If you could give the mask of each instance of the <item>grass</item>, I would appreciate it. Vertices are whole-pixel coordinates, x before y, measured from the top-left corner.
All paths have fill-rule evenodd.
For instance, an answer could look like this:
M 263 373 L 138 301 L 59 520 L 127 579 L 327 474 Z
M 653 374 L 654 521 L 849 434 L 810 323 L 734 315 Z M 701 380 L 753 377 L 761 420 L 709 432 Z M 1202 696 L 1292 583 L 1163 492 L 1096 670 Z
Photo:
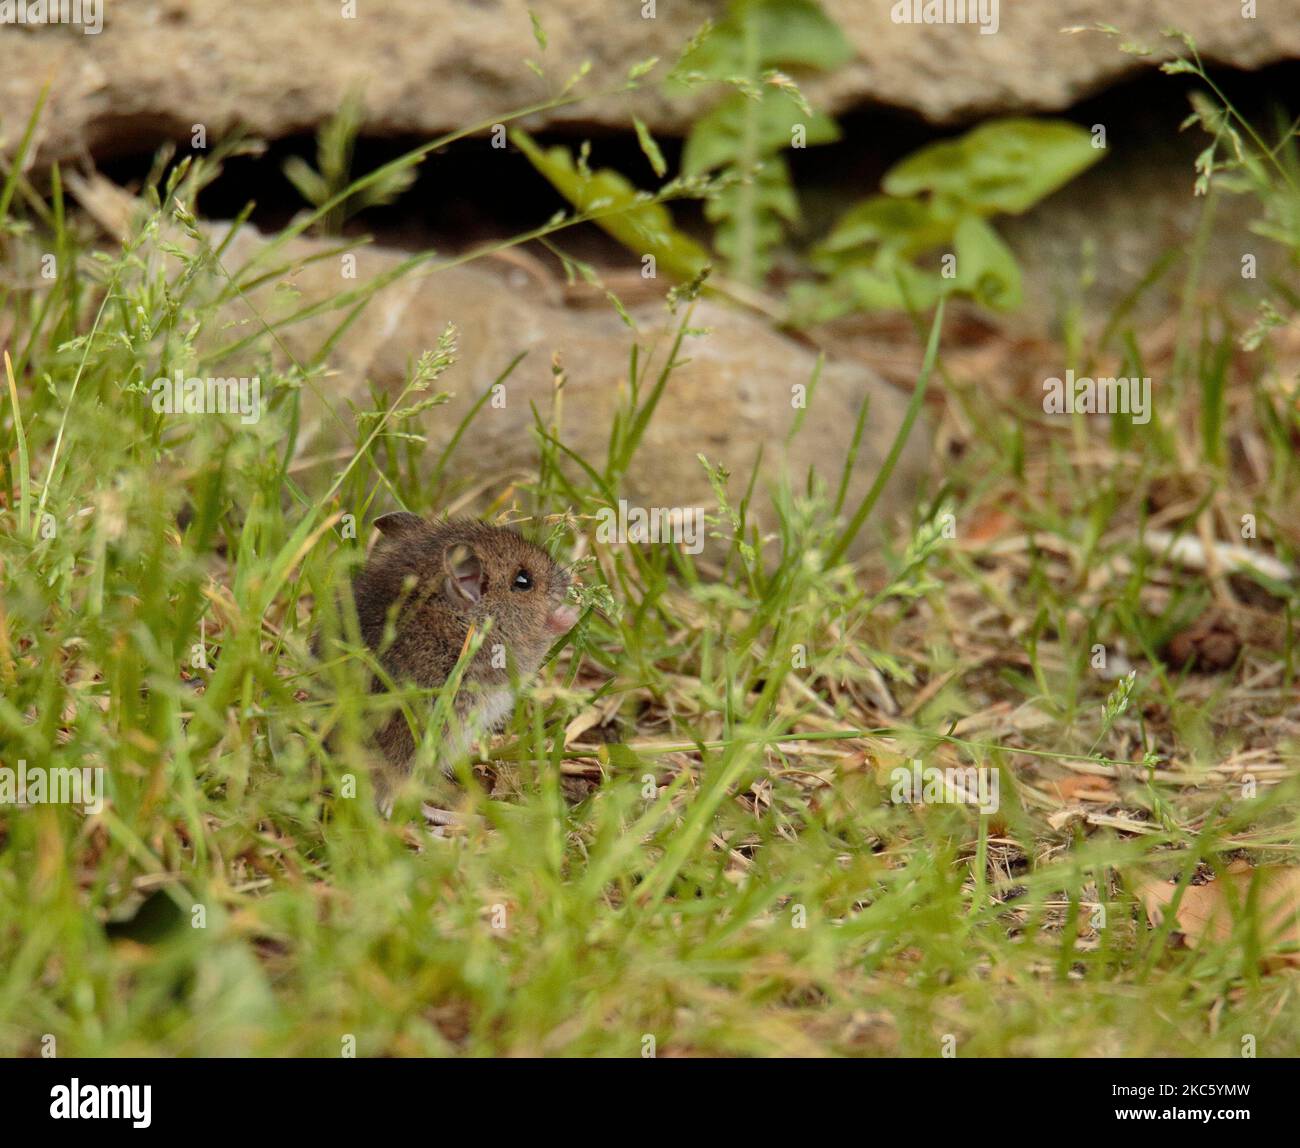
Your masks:
M 459 493 L 419 435 L 458 381 L 450 336 L 413 369 L 405 393 L 349 420 L 355 449 L 317 490 L 292 474 L 300 389 L 321 386 L 324 359 L 281 371 L 269 356 L 274 334 L 227 344 L 216 311 L 254 275 L 228 271 L 188 212 L 221 159 L 159 169 L 146 215 L 119 249 L 97 252 L 53 179 L 48 202 L 11 166 L 0 203 L 8 251 L 56 250 L 57 279 L 0 286 L 0 335 L 7 367 L 0 505 L 0 739 L 4 766 L 102 766 L 109 798 L 98 815 L 55 804 L 0 808 L 0 1055 L 37 1055 L 48 1033 L 62 1056 L 586 1055 L 1223 1056 L 1300 1054 L 1294 945 L 1279 954 L 1257 898 L 1235 904 L 1224 938 L 1151 923 L 1137 895 L 1146 881 L 1176 877 L 1180 898 L 1234 861 L 1295 867 L 1300 752 L 1295 586 L 1214 566 L 1189 570 L 1142 543 L 1147 529 L 1232 542 L 1243 513 L 1256 516 L 1258 547 L 1295 567 L 1300 551 L 1294 347 L 1278 332 L 1247 354 L 1236 318 L 1203 302 L 1190 272 L 1178 331 L 1137 329 L 1120 313 L 1096 342 L 1080 326 L 1029 350 L 964 344 L 937 315 L 920 319 L 917 410 L 929 385 L 939 476 L 906 521 L 883 525 L 875 559 L 855 567 L 843 555 L 867 516 L 823 487 L 778 493 L 756 532 L 763 487 L 717 469 L 710 554 L 597 542 L 593 514 L 613 496 L 691 332 L 684 302 L 678 347 L 633 348 L 630 389 L 605 459 L 571 459 L 555 411 L 538 411 L 536 479 L 482 507 L 520 520 L 567 559 L 584 555 L 591 610 L 462 786 L 422 782 L 456 817 L 427 829 L 412 792 L 385 821 L 370 801 L 365 731 L 394 700 L 367 694 L 364 654 L 319 665 L 309 651 L 317 628 L 336 625 L 333 590 L 364 551 L 370 517 L 397 504 L 436 512 Z M 1150 425 L 1043 416 L 1038 380 L 1121 362 L 1161 381 Z M 219 374 L 252 360 L 269 401 L 261 422 L 154 415 L 143 387 L 200 361 Z M 992 817 L 960 804 L 894 804 L 890 770 L 912 760 L 997 770 L 1003 801 Z M 1209 611 L 1245 644 L 1213 674 L 1173 669 L 1165 646 Z M 365 285 L 341 301 L 345 317 L 369 298 Z M 323 219 L 361 180 L 312 213 Z

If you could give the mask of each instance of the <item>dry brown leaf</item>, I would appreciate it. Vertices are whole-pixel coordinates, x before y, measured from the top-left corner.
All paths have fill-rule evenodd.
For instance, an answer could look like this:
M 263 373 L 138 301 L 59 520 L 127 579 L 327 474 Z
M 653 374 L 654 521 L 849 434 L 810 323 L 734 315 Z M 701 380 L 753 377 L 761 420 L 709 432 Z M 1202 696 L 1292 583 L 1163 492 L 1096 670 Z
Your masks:
M 587 706 L 566 725 L 564 743 L 568 748 L 584 733 L 598 725 L 604 720 L 601 710 L 594 706 Z
M 971 546 L 989 542 L 1006 535 L 1017 523 L 1016 519 L 1010 514 L 996 507 L 985 506 L 976 510 L 962 531 L 962 541 Z
M 1239 915 L 1246 905 L 1253 879 L 1259 882 L 1256 899 L 1260 943 L 1268 955 L 1284 964 L 1300 966 L 1300 950 L 1283 953 L 1276 951 L 1286 946 L 1300 946 L 1300 868 L 1267 867 L 1256 870 L 1243 863 L 1234 863 L 1222 877 L 1202 885 L 1186 887 L 1176 914 L 1177 927 L 1185 936 L 1189 947 L 1195 947 L 1203 939 L 1221 941 L 1230 937 L 1233 929 L 1233 906 Z M 1152 880 L 1140 883 L 1137 892 L 1152 923 L 1158 925 L 1163 919 L 1163 911 L 1173 900 L 1176 884 Z
M 1053 830 L 1058 832 L 1067 825 L 1077 821 L 1084 822 L 1083 812 L 1077 806 L 1060 810 L 1048 816 L 1048 824 Z
M 1117 795 L 1111 780 L 1107 777 L 1086 775 L 1071 775 L 1050 783 L 1050 788 L 1061 801 L 1086 801 L 1107 802 L 1113 800 Z

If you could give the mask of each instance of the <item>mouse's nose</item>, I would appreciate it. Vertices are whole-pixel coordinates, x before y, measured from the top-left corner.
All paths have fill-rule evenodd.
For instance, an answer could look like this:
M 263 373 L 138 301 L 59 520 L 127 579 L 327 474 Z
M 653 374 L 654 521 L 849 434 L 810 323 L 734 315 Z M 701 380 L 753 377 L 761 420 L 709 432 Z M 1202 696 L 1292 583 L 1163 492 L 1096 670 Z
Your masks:
M 548 630 L 557 634 L 565 633 L 575 625 L 580 615 L 579 609 L 576 605 L 566 604 L 555 608 L 548 616 L 546 625 Z

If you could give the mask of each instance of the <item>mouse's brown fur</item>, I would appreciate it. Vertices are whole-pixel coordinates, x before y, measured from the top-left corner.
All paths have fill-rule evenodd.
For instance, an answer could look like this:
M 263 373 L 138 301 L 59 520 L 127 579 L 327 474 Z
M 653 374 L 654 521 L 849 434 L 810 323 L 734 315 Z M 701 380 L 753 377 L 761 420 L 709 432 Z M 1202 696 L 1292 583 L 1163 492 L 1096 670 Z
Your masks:
M 446 771 L 470 738 L 498 727 L 513 709 L 512 681 L 524 680 L 536 671 L 551 644 L 577 620 L 577 608 L 566 604 L 570 575 L 544 551 L 512 530 L 469 519 L 431 522 L 405 512 L 385 515 L 375 523 L 384 535 L 352 583 L 361 636 L 394 680 L 432 689 L 445 684 L 464 648 L 472 625 L 480 632 L 489 618 L 492 623 L 484 643 L 466 668 L 454 706 L 459 728 L 448 731 L 440 761 Z M 398 712 L 378 731 L 377 742 L 395 771 L 406 772 L 416 745 L 404 716 Z M 392 642 L 384 648 L 385 628 L 391 611 L 399 601 Z

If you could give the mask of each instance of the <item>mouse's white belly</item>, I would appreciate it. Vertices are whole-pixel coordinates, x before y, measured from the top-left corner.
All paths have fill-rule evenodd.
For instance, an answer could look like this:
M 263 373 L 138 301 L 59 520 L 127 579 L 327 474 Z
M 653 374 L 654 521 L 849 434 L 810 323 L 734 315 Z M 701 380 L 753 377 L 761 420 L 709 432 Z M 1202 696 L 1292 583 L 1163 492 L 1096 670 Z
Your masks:
M 487 733 L 496 731 L 510 715 L 513 709 L 515 699 L 510 686 L 504 686 L 487 692 L 471 711 L 469 721 L 475 726 L 474 733 Z
M 473 700 L 469 708 L 458 718 L 454 717 L 449 724 L 439 758 L 443 771 L 449 775 L 454 775 L 454 764 L 465 754 L 473 740 L 496 731 L 511 714 L 515 699 L 512 690 L 508 685 L 484 692 Z

